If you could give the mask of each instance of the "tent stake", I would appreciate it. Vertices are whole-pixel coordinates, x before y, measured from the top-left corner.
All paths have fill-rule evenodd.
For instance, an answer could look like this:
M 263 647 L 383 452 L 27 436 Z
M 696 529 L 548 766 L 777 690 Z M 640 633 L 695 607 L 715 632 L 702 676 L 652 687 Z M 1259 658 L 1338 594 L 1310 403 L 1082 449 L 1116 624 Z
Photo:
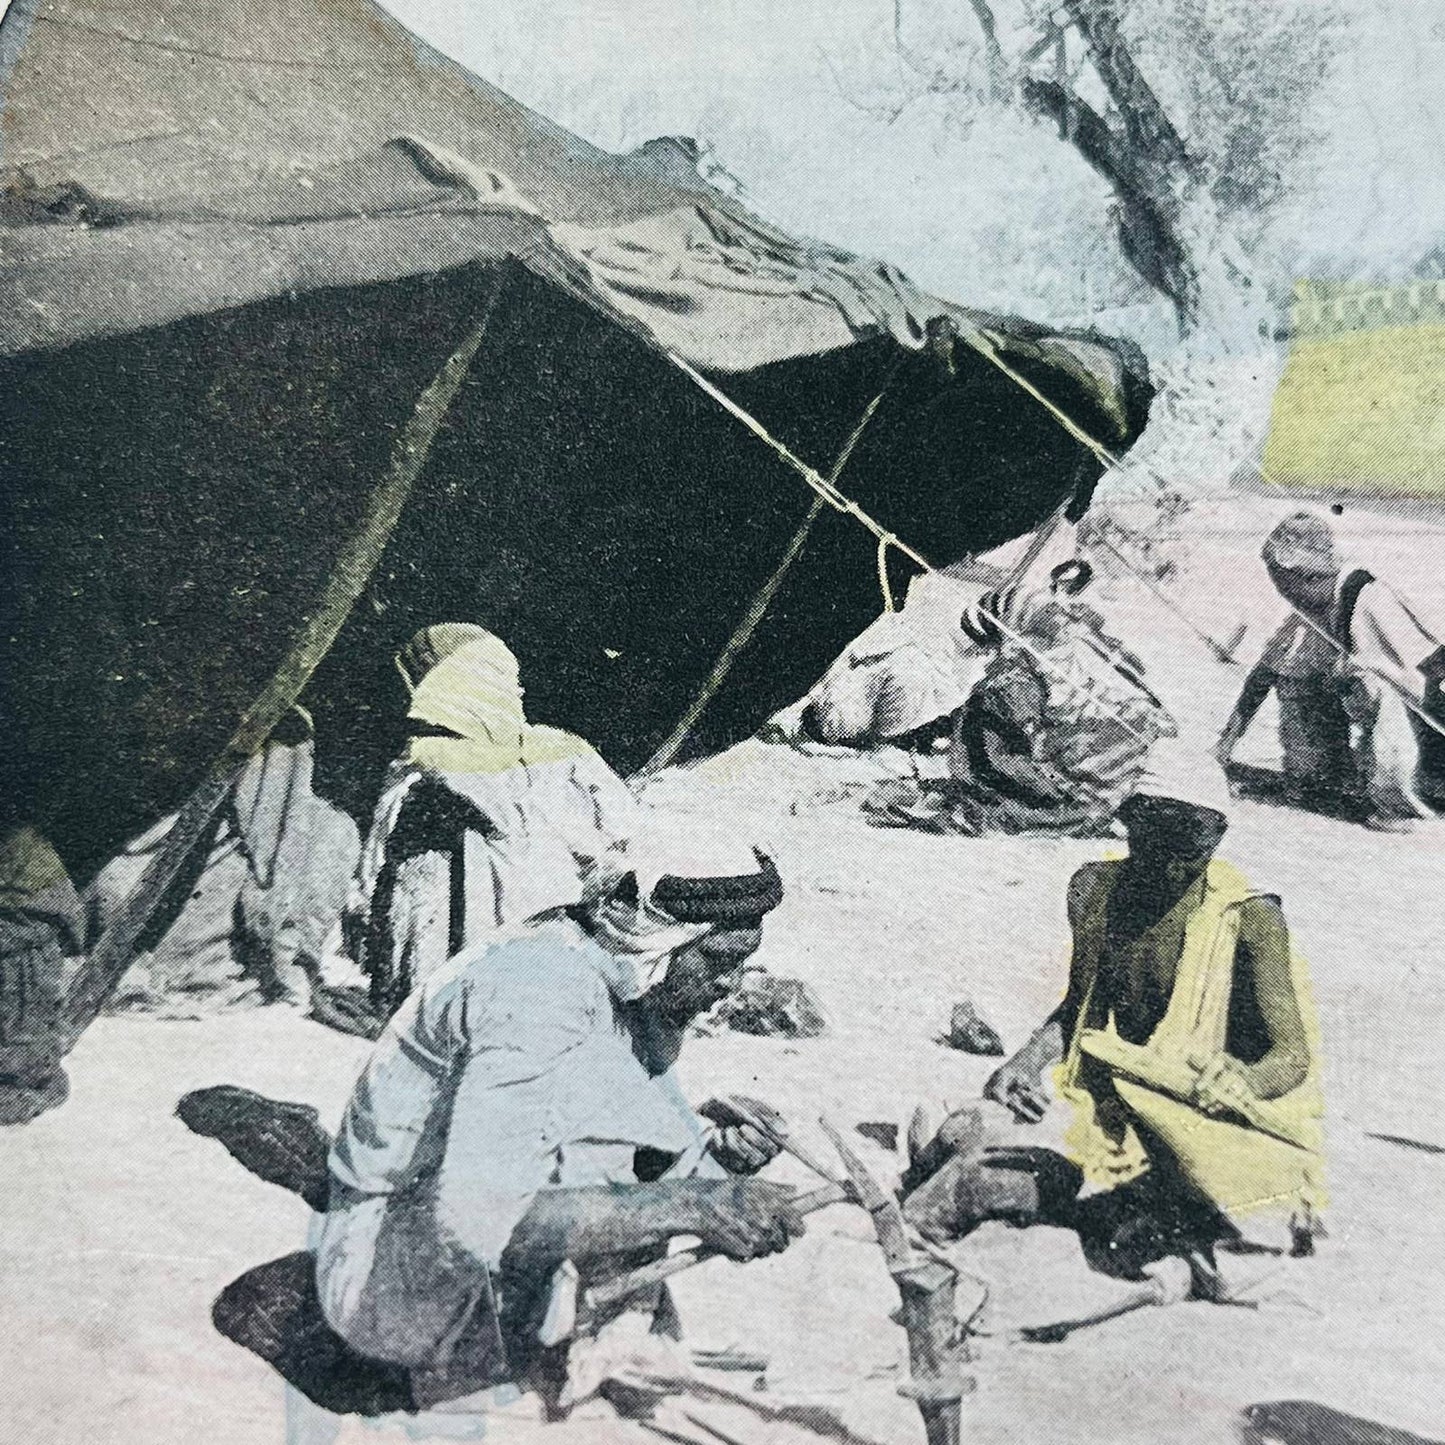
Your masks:
M 93 948 L 66 1001 L 63 1025 L 66 1053 L 98 1014 L 132 962 L 139 940 L 192 852 L 201 844 L 245 766 L 299 696 L 330 649 L 383 554 L 442 423 L 483 340 L 506 280 L 505 272 L 498 277 L 479 317 L 418 399 L 413 412 L 394 445 L 389 467 L 370 495 L 364 517 L 342 549 L 298 636 L 271 680 L 246 711 L 233 736 L 180 811 L 163 844 Z

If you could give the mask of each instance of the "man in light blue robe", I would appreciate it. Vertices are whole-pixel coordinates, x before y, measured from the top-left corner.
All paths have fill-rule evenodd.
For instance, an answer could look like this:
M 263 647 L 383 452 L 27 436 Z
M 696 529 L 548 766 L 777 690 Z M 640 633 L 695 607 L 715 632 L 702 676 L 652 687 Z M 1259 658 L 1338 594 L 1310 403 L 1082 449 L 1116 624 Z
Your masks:
M 671 873 L 650 883 L 629 872 L 597 901 L 546 913 L 479 948 L 459 953 L 411 995 L 389 1024 L 357 1082 L 330 1157 L 331 1190 L 317 1253 L 317 1287 L 329 1323 L 362 1355 L 409 1368 L 418 1405 L 505 1381 L 524 1382 L 537 1359 L 536 1333 L 555 1269 L 569 1260 L 588 1283 L 660 1254 L 675 1236 L 690 1236 L 737 1260 L 781 1250 L 802 1228 L 786 1188 L 745 1177 L 776 1151 L 757 1130 L 709 1137 L 670 1073 L 688 1023 L 731 991 L 759 940 L 761 919 L 782 897 L 772 862 L 756 855 L 758 866 L 745 873 Z

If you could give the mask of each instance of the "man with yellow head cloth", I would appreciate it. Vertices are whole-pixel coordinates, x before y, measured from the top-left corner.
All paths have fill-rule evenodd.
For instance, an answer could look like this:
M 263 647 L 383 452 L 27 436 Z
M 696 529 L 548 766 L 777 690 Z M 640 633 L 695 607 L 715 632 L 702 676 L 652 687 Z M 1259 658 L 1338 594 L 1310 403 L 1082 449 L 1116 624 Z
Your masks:
M 572 900 L 579 873 L 626 840 L 632 830 L 635 804 L 627 787 L 584 740 L 561 730 L 529 724 L 525 716 L 517 660 L 501 640 L 478 625 L 446 623 L 420 631 L 395 659 L 409 694 L 407 747 L 389 770 L 362 855 L 352 913 L 364 922 L 358 949 L 376 1006 L 387 1015 L 455 952 L 483 941 L 499 928 Z

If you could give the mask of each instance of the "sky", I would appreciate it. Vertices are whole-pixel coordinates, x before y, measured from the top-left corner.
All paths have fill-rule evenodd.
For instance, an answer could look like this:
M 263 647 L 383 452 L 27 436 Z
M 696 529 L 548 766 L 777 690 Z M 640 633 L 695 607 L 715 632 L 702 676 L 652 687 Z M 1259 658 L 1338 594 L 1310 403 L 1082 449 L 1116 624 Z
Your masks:
M 890 121 L 869 104 L 887 96 L 884 56 L 893 0 L 413 0 L 387 0 L 387 8 L 431 43 L 528 104 L 607 149 L 628 149 L 657 134 L 693 134 L 710 144 L 762 216 L 790 229 L 896 263 L 922 285 L 958 299 L 1058 320 L 1142 298 L 1109 242 L 1107 189 L 1074 154 L 1012 115 L 984 115 L 965 131 L 942 103 L 925 99 Z M 1312 273 L 1390 277 L 1445 237 L 1445 8 L 1442 0 L 1342 0 L 1352 14 L 1347 44 L 1317 100 L 1328 136 L 1310 185 L 1282 214 L 1276 229 Z

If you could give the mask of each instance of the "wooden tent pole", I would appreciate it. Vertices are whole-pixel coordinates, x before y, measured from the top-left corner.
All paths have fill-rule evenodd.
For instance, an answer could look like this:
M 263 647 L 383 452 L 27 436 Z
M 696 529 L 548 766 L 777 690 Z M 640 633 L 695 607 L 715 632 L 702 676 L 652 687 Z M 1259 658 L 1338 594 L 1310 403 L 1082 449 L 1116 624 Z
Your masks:
M 98 1014 L 132 962 L 137 945 L 172 884 L 226 802 L 243 768 L 293 705 L 328 652 L 384 552 L 443 421 L 484 338 L 507 277 L 504 271 L 497 279 L 482 312 L 416 402 L 413 412 L 394 444 L 389 466 L 372 492 L 361 521 L 346 542 L 290 650 L 265 688 L 251 703 L 230 740 L 178 814 L 159 851 L 93 948 L 66 1001 L 63 1025 L 67 1052 Z
M 716 662 L 702 689 L 682 715 L 672 733 L 658 748 L 640 771 L 640 776 L 649 776 L 672 762 L 700 717 L 725 680 L 739 654 L 747 645 L 810 536 L 812 529 L 826 502 L 823 494 L 815 494 L 811 507 L 795 532 L 778 566 L 758 591 Z M 827 479 L 828 485 L 836 487 L 858 443 L 884 398 L 898 370 L 899 362 L 895 361 L 878 392 L 866 408 L 845 442 Z

